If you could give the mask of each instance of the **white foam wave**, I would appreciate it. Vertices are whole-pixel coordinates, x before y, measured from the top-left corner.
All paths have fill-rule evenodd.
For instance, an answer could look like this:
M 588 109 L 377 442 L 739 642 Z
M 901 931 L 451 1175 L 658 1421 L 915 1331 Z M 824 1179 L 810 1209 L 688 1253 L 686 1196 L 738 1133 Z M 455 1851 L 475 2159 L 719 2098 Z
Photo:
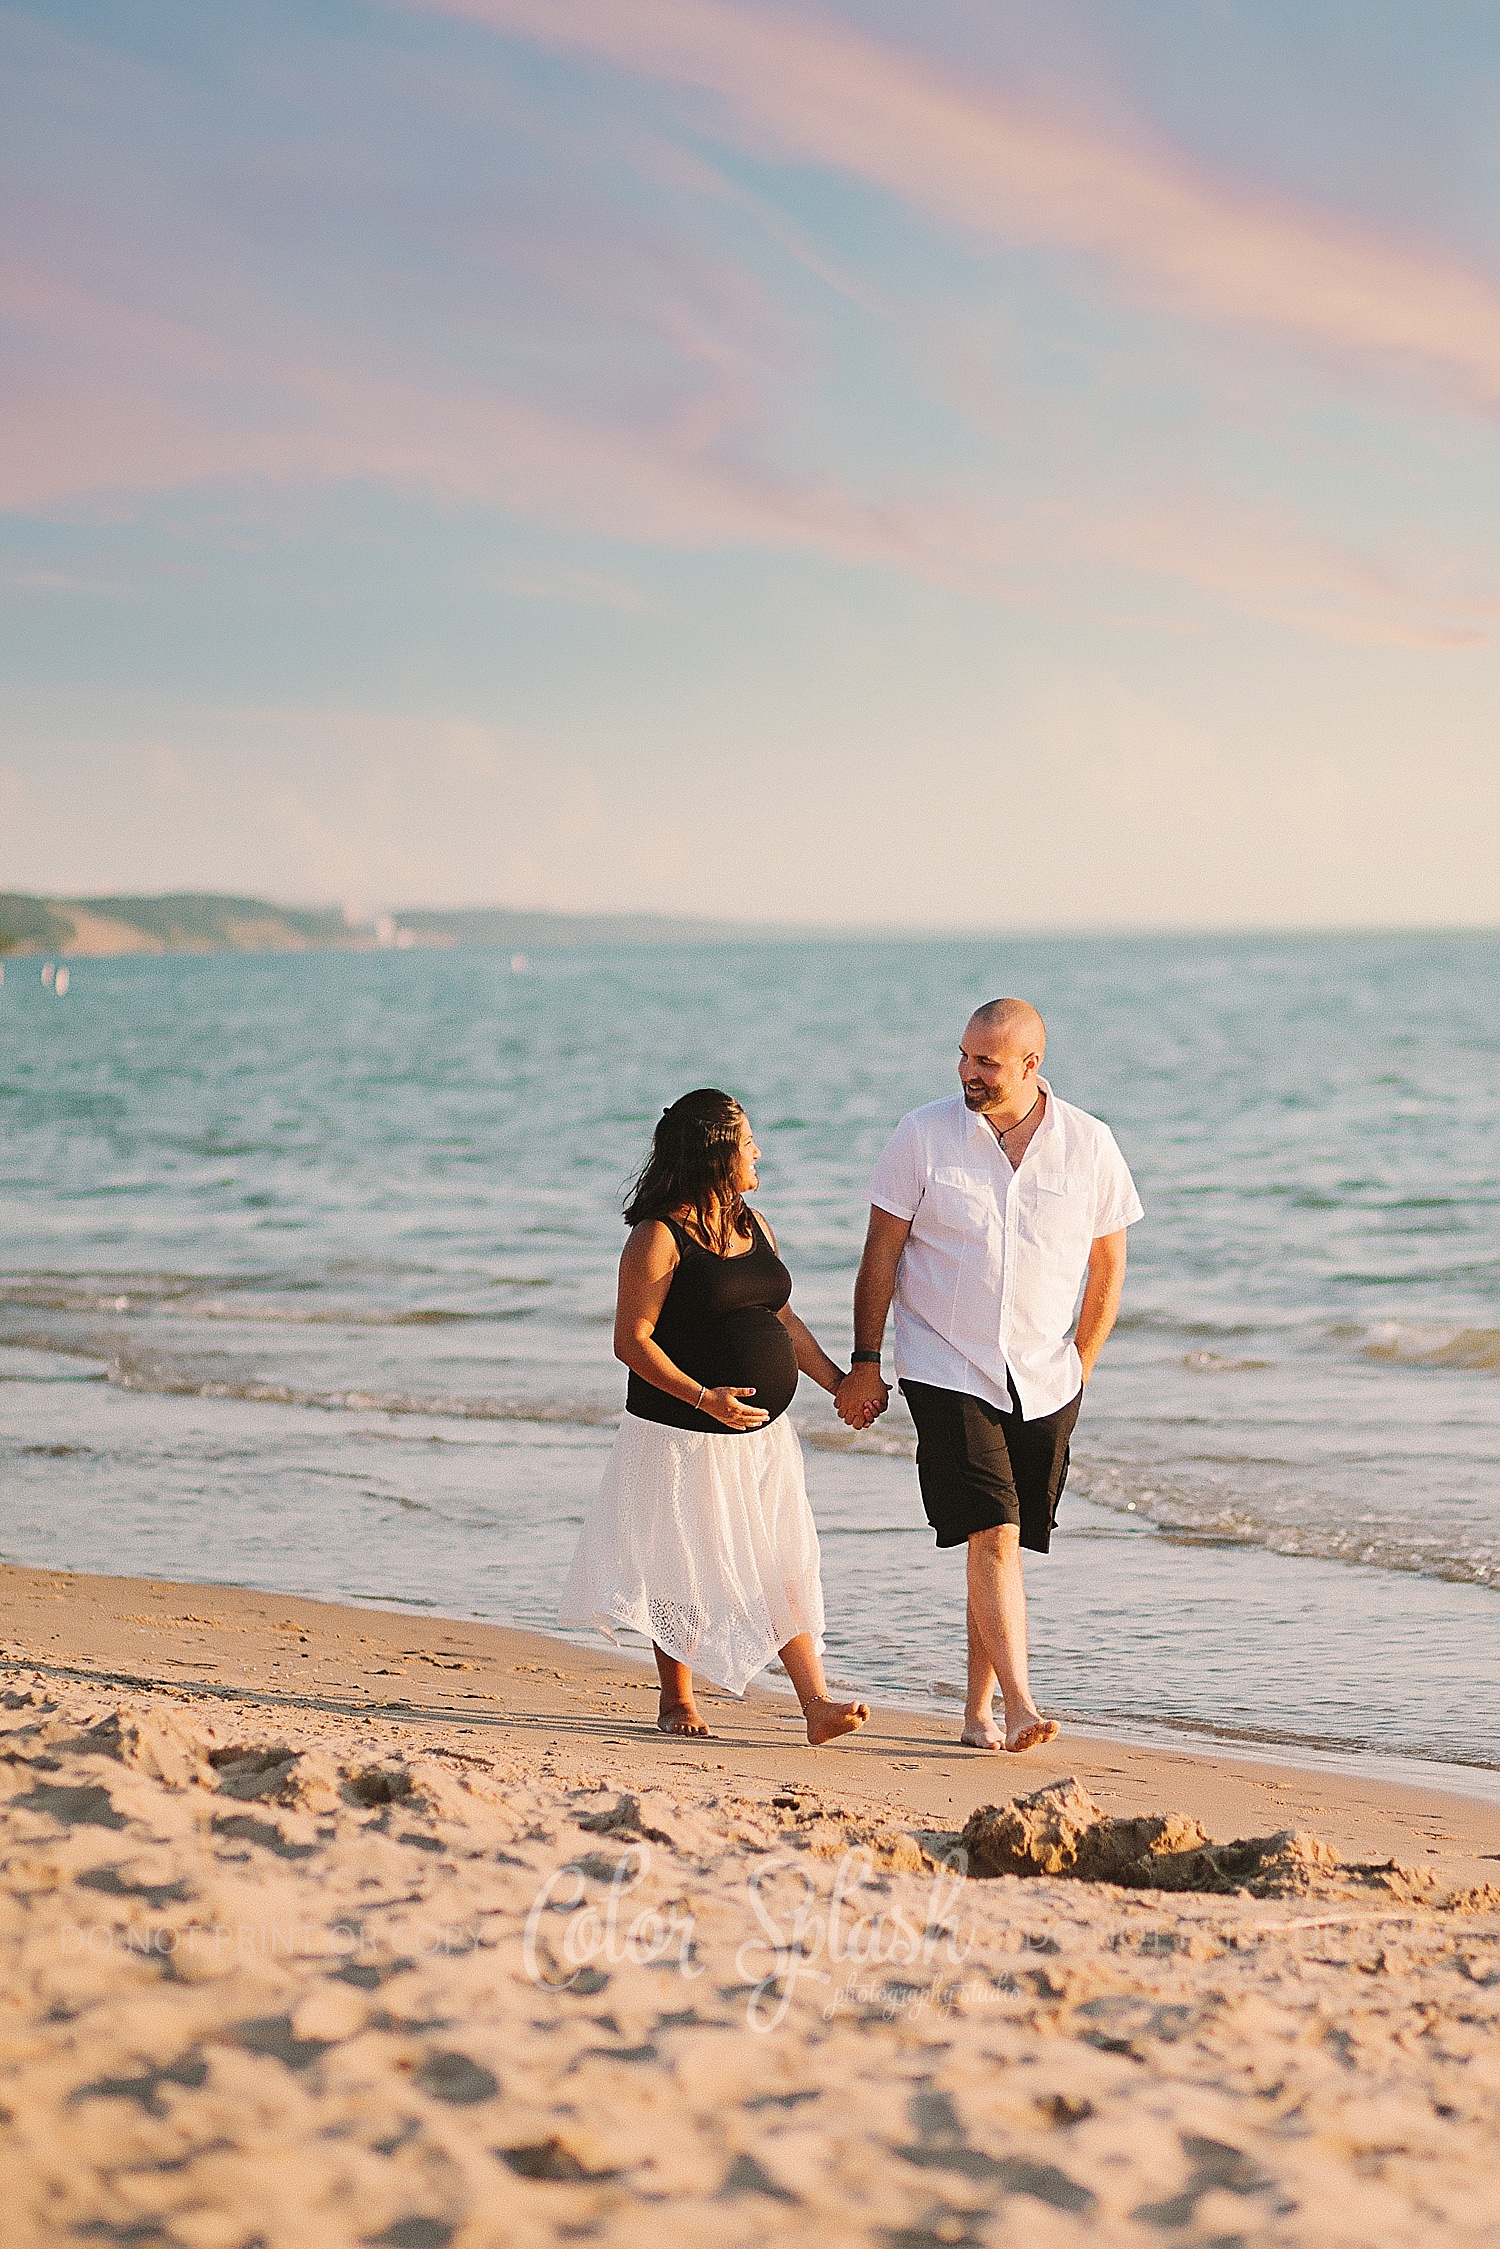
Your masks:
M 363 1413 L 486 1422 L 514 1422 L 606 1428 L 617 1422 L 620 1408 L 598 1401 L 567 1399 L 519 1400 L 470 1395 L 446 1395 L 347 1387 L 313 1388 L 267 1380 L 222 1378 L 180 1364 L 116 1354 L 108 1363 L 107 1378 L 112 1387 L 141 1393 L 278 1405 L 327 1412 Z
M 1500 1373 L 1500 1328 L 1433 1327 L 1386 1320 L 1370 1330 L 1363 1341 L 1363 1353 L 1368 1359 L 1417 1367 L 1495 1373 Z
M 1470 1525 L 1470 1544 L 1458 1551 L 1419 1516 L 1351 1517 L 1257 1510 L 1244 1496 L 1198 1491 L 1157 1474 L 1151 1478 L 1121 1468 L 1083 1461 L 1077 1464 L 1069 1489 L 1092 1504 L 1152 1526 L 1157 1533 L 1187 1542 L 1259 1547 L 1285 1555 L 1399 1572 L 1500 1590 L 1500 1539 L 1487 1527 Z
M 269 1285 L 262 1280 L 243 1285 L 182 1275 L 140 1274 L 112 1276 L 17 1275 L 0 1279 L 0 1308 L 99 1317 L 155 1316 L 236 1324 L 360 1329 L 422 1327 L 504 1320 L 528 1316 L 531 1305 L 509 1303 L 487 1309 L 418 1306 L 399 1308 L 264 1299 L 248 1292 Z M 551 1286 L 546 1278 L 503 1276 L 491 1283 L 496 1288 L 531 1292 Z

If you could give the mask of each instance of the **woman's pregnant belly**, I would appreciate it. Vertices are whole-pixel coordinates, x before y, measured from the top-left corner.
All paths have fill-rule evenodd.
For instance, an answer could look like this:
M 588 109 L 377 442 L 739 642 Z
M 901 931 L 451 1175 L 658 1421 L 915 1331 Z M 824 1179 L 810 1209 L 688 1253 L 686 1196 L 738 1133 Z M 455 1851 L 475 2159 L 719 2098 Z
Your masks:
M 788 1409 L 797 1386 L 798 1370 L 794 1348 L 789 1334 L 774 1312 L 756 1305 L 728 1314 L 715 1322 L 705 1337 L 704 1363 L 711 1369 L 706 1376 L 711 1388 L 728 1384 L 754 1387 L 755 1397 L 747 1402 L 775 1419 Z M 703 1365 L 693 1369 L 704 1380 Z

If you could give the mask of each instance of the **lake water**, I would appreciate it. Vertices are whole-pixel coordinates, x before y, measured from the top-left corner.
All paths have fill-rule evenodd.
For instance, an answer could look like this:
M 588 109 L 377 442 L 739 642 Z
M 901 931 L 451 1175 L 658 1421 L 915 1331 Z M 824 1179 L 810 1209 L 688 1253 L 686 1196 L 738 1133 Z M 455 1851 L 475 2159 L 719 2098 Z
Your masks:
M 843 943 L 537 952 L 521 970 L 490 950 L 76 961 L 65 999 L 42 987 L 38 962 L 11 960 L 0 993 L 0 1554 L 25 1563 L 230 1582 L 552 1628 L 557 1590 L 623 1399 L 609 1334 L 621 1191 L 665 1102 L 694 1084 L 721 1083 L 747 1102 L 764 1154 L 761 1191 L 813 1330 L 843 1358 L 871 1164 L 898 1115 L 951 1089 L 957 1035 L 977 1000 L 1019 991 L 1049 1019 L 1049 1081 L 1114 1126 L 1148 1209 L 1132 1237 L 1124 1316 L 1089 1393 L 1053 1555 L 1029 1562 L 1036 1690 L 1044 1704 L 1093 1727 L 1448 1769 L 1455 1784 L 1500 1791 L 1500 942 L 1488 937 L 1360 937 Z M 879 1697 L 950 1709 L 963 1677 L 961 1556 L 936 1554 L 921 1514 L 904 1412 L 854 1440 L 806 1383 L 794 1408 L 823 1539 L 831 1676 Z

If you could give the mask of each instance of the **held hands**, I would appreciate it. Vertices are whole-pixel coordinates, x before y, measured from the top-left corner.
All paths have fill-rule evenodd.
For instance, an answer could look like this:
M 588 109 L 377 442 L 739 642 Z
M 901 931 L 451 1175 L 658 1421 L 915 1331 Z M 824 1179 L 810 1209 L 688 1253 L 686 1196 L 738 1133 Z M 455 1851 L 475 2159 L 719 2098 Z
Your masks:
M 889 1406 L 890 1391 L 880 1374 L 878 1367 L 865 1360 L 855 1364 L 840 1382 L 834 1394 L 834 1402 L 840 1418 L 852 1429 L 858 1431 L 868 1428 Z
M 726 1385 L 708 1389 L 703 1394 L 699 1408 L 732 1430 L 745 1431 L 760 1427 L 769 1420 L 766 1410 L 740 1403 L 755 1396 L 754 1387 Z

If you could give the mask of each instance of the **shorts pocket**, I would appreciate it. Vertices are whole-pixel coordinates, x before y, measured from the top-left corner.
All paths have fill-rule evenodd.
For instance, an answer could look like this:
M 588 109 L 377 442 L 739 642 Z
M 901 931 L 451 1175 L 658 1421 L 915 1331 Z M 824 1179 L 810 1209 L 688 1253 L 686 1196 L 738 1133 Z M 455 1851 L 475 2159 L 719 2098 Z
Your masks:
M 1049 1526 L 1056 1527 L 1059 1504 L 1067 1483 L 1070 1465 L 1070 1444 L 1065 1444 L 1049 1495 Z
M 1065 1420 L 1066 1434 L 1053 1469 L 1048 1491 L 1049 1521 L 1055 1528 L 1059 1503 L 1066 1487 L 1071 1461 L 1071 1440 L 1081 1408 L 1082 1392 L 1060 1411 Z

